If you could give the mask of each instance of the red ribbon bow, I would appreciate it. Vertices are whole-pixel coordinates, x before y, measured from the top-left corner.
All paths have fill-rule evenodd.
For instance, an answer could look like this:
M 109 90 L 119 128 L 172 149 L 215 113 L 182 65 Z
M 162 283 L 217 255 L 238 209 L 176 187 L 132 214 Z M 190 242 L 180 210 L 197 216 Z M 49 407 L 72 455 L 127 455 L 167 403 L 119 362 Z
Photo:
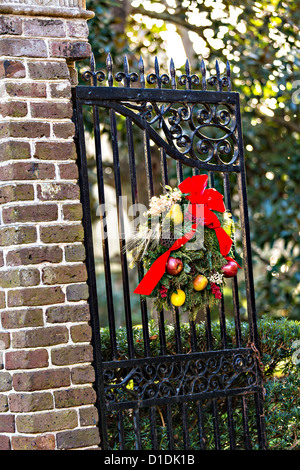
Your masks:
M 208 175 L 197 175 L 195 176 L 186 178 L 179 186 L 179 188 L 183 194 L 190 194 L 186 197 L 190 202 L 188 210 L 190 214 L 196 218 L 196 222 L 192 224 L 192 229 L 182 237 L 176 240 L 172 246 L 153 263 L 133 293 L 144 295 L 150 295 L 164 274 L 166 269 L 166 264 L 171 252 L 175 251 L 193 238 L 199 223 L 199 215 L 203 214 L 198 205 L 204 205 L 204 223 L 209 229 L 214 229 L 219 242 L 220 252 L 225 259 L 229 261 L 233 259 L 228 256 L 232 243 L 231 239 L 221 226 L 219 219 L 212 211 L 225 212 L 225 208 L 222 195 L 215 189 L 206 189 L 208 179 Z

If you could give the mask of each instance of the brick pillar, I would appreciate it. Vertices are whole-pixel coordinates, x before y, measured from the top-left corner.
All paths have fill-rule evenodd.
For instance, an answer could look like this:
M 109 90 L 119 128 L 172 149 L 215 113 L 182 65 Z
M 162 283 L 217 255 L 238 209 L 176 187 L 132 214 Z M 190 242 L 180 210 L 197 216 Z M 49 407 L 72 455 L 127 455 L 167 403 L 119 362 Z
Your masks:
M 74 61 L 90 56 L 87 21 L 93 14 L 85 10 L 81 0 L 0 0 L 0 221 L 0 450 L 97 448 L 99 440 L 95 402 L 93 356 L 89 318 L 87 279 L 83 241 L 82 214 L 74 140 L 74 127 L 72 120 L 71 87 L 75 80 Z

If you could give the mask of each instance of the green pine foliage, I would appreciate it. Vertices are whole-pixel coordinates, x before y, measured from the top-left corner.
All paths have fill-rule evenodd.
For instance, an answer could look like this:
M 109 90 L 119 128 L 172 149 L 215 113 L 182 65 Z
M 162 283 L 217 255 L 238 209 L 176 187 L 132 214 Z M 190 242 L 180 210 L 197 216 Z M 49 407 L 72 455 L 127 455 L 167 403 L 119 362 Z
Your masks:
M 150 297 L 154 298 L 154 307 L 157 311 L 174 309 L 171 297 L 180 290 L 184 292 L 185 300 L 181 310 L 189 313 L 189 318 L 195 321 L 198 311 L 206 305 L 214 306 L 216 299 L 212 291 L 209 276 L 215 273 L 222 273 L 221 268 L 228 262 L 221 254 L 218 239 L 213 229 L 201 225 L 199 221 L 193 238 L 175 251 L 171 251 L 170 256 L 181 260 L 183 264 L 183 270 L 178 275 L 171 275 L 166 271 L 155 287 Z M 175 241 L 191 231 L 194 223 L 188 215 L 189 202 L 183 193 L 181 198 L 176 204 L 180 209 L 184 223 L 176 224 L 168 211 L 154 217 L 149 210 L 145 226 L 148 231 L 146 236 L 150 241 L 143 252 L 140 248 L 141 244 L 145 245 L 145 239 L 136 237 L 136 246 L 131 252 L 134 261 L 142 260 L 145 271 L 149 270 L 154 262 L 171 247 Z M 234 233 L 234 225 L 230 214 L 213 211 L 224 228 L 229 223 Z M 208 281 L 207 287 L 200 291 L 196 291 L 193 286 L 193 281 L 198 274 L 206 277 Z M 160 239 L 153 243 L 154 234 L 160 234 Z M 166 294 L 161 295 L 161 288 L 167 289 Z M 172 194 L 173 189 L 167 185 L 167 191 Z M 222 288 L 225 283 L 224 279 L 219 287 Z M 143 253 L 139 259 L 137 253 Z M 232 249 L 229 256 L 233 256 Z M 169 240 L 166 245 L 165 240 Z
M 171 295 L 179 289 L 183 290 L 186 296 L 186 300 L 182 307 L 183 311 L 189 312 L 191 321 L 195 319 L 199 310 L 209 303 L 211 307 L 215 302 L 214 296 L 210 294 L 210 284 L 202 291 L 195 291 L 193 287 L 193 280 L 199 273 L 207 277 L 213 272 L 220 272 L 222 268 L 227 262 L 221 254 L 219 250 L 219 244 L 216 236 L 214 230 L 204 227 L 204 241 L 202 250 L 192 250 L 184 244 L 179 250 L 171 252 L 172 257 L 181 259 L 184 267 L 180 274 L 175 276 L 170 275 L 166 272 L 157 285 L 152 295 L 155 299 L 154 306 L 158 311 L 163 308 L 168 309 L 172 308 L 171 301 Z M 151 265 L 166 249 L 162 250 L 161 246 L 157 251 L 149 253 L 145 260 L 145 265 L 148 269 Z M 161 298 L 159 294 L 159 289 L 164 285 L 168 290 L 166 298 Z M 191 273 L 191 265 L 196 272 Z

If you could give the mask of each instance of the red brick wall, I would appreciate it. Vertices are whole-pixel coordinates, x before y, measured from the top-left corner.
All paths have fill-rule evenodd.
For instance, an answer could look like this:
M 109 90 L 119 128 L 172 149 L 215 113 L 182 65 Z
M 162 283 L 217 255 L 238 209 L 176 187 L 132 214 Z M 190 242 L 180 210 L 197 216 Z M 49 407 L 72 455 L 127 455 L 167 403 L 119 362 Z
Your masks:
M 71 87 L 74 80 L 74 61 L 90 56 L 86 19 L 62 17 L 31 17 L 25 14 L 2 14 L 0 21 L 0 204 L 0 450 L 97 448 L 99 440 L 95 402 L 93 356 L 89 318 L 87 278 L 83 241 L 82 212 L 74 140 L 74 126 L 72 122 Z

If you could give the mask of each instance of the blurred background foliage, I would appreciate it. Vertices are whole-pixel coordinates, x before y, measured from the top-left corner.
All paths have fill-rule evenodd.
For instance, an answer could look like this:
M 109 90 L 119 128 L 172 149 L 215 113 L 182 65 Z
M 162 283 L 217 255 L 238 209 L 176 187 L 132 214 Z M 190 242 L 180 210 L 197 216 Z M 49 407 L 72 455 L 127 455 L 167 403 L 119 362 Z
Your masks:
M 189 58 L 192 71 L 199 74 L 201 58 L 205 59 L 208 70 L 212 71 L 217 58 L 224 69 L 227 58 L 231 62 L 233 90 L 240 93 L 246 164 L 252 244 L 255 275 L 257 310 L 259 315 L 268 314 L 277 317 L 300 319 L 299 297 L 300 291 L 299 250 L 299 201 L 300 123 L 299 119 L 300 93 L 299 51 L 300 47 L 299 28 L 300 11 L 298 0 L 264 0 L 258 1 L 228 0 L 133 0 L 87 0 L 87 8 L 95 13 L 95 17 L 89 21 L 89 38 L 96 60 L 97 70 L 104 69 L 108 51 L 112 56 L 116 70 L 121 70 L 124 54 L 128 57 L 131 71 L 138 70 L 138 60 L 142 53 L 147 71 L 153 66 L 155 54 L 159 56 L 161 66 L 166 72 L 172 53 L 177 70 L 184 66 L 185 57 Z M 78 65 L 82 73 L 88 66 L 85 62 Z

